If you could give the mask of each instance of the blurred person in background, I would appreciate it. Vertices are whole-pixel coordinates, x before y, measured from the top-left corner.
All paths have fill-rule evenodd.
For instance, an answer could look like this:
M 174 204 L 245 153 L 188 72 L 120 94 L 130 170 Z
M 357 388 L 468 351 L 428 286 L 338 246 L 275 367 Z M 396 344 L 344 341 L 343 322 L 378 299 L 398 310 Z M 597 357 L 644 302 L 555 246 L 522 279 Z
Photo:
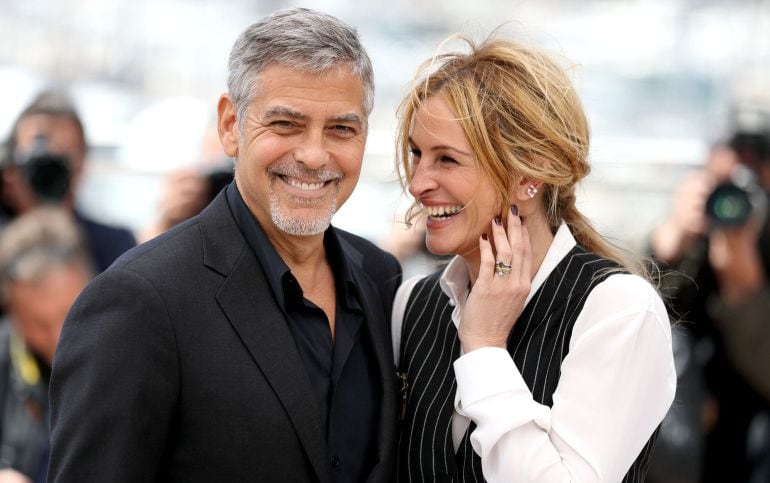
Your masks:
M 234 165 L 232 160 L 228 158 L 202 169 L 178 169 L 165 176 L 162 183 L 160 197 L 157 208 L 157 216 L 150 225 L 141 230 L 138 237 L 139 242 L 144 242 L 160 234 L 197 214 L 210 203 L 219 192 L 232 181 Z
M 48 385 L 53 357 L 65 317 L 76 297 L 91 278 L 93 270 L 81 233 L 68 211 L 52 207 L 43 207 L 33 209 L 16 218 L 0 234 L 0 296 L 6 313 L 0 324 L 0 483 L 15 481 L 45 481 L 48 458 Z
M 88 148 L 83 124 L 72 102 L 64 93 L 57 91 L 43 91 L 20 114 L 14 122 L 6 147 L 6 153 L 1 175 L 3 202 L 9 218 L 23 214 L 40 205 L 57 205 L 72 211 L 83 233 L 97 272 L 103 271 L 121 254 L 135 245 L 135 238 L 129 230 L 100 223 L 87 217 L 77 210 L 75 197 L 84 172 Z
M 770 288 L 767 283 L 770 270 L 770 233 L 767 210 L 770 181 L 770 111 L 750 105 L 737 110 L 735 134 L 728 142 L 713 149 L 703 169 L 688 176 L 675 193 L 670 214 L 651 234 L 651 251 L 665 272 L 661 278 L 661 291 L 665 296 L 674 320 L 680 320 L 678 327 L 682 358 L 678 358 L 682 393 L 676 397 L 687 406 L 664 423 L 657 459 L 668 460 L 668 471 L 661 467 L 653 481 L 770 482 L 770 316 Z M 701 461 L 703 466 L 674 478 L 689 461 Z M 697 432 L 690 429 L 688 420 L 699 425 Z

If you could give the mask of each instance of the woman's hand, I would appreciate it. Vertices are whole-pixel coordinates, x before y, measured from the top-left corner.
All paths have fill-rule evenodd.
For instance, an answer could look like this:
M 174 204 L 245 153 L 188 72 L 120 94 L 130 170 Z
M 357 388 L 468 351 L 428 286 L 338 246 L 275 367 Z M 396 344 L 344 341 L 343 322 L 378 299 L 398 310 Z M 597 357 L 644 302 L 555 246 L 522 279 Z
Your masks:
M 492 224 L 492 232 L 495 248 L 495 254 L 485 233 L 481 237 L 479 242 L 480 252 L 480 264 L 478 278 L 473 286 L 465 305 L 458 331 L 458 335 L 465 353 L 484 347 L 495 347 L 506 348 L 508 338 L 522 310 L 531 285 L 531 272 L 532 260 L 531 245 L 527 228 L 517 214 L 518 210 L 513 206 L 508 215 L 507 232 L 497 218 Z

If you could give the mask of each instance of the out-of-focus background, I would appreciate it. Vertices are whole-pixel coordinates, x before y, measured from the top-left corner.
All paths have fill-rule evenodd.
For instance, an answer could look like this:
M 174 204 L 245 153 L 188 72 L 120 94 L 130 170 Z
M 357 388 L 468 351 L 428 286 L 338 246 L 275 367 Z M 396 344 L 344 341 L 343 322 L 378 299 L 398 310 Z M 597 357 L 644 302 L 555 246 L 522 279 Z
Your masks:
M 393 172 L 393 133 L 396 105 L 417 64 L 432 54 L 439 41 L 458 30 L 480 38 L 503 22 L 505 32 L 542 45 L 573 63 L 571 72 L 587 108 L 593 132 L 593 171 L 580 194 L 580 204 L 606 234 L 637 248 L 667 204 L 671 189 L 685 171 L 702 162 L 708 144 L 729 130 L 728 109 L 740 97 L 766 95 L 770 71 L 770 1 L 668 0 L 563 1 L 555 0 L 432 0 L 373 2 L 326 0 L 306 5 L 328 12 L 358 27 L 375 66 L 377 96 L 361 185 L 351 201 L 339 212 L 335 223 L 379 242 L 389 235 L 395 212 L 404 208 Z M 182 166 L 197 166 L 217 152 L 218 142 L 211 132 L 217 97 L 224 90 L 227 54 L 235 38 L 250 23 L 266 13 L 301 2 L 238 0 L 2 0 L 0 11 L 0 137 L 6 138 L 14 118 L 40 89 L 54 85 L 69 89 L 84 119 L 91 150 L 79 199 L 80 209 L 97 219 L 141 229 L 154 214 L 161 174 Z
M 766 193 L 770 186 L 770 0 L 395 0 L 385 1 L 322 0 L 304 5 L 328 12 L 357 27 L 374 64 L 377 90 L 361 181 L 355 193 L 335 217 L 336 225 L 366 237 L 402 257 L 406 276 L 435 269 L 435 260 L 401 221 L 409 201 L 403 196 L 394 172 L 394 134 L 397 106 L 415 70 L 449 34 L 461 32 L 480 40 L 501 24 L 501 33 L 542 46 L 560 57 L 583 98 L 592 128 L 592 172 L 578 193 L 578 204 L 604 234 L 638 254 L 648 253 L 648 240 L 663 268 L 674 269 L 659 283 L 670 309 L 678 382 L 676 400 L 662 423 L 647 482 L 652 483 L 770 482 L 770 285 L 770 238 Z M 18 115 L 41 91 L 52 88 L 67 91 L 81 114 L 90 148 L 77 194 L 75 215 L 76 229 L 50 222 L 55 215 L 31 211 L 26 195 L 33 166 L 46 157 L 9 149 L 0 155 L 1 200 L 14 199 L 14 206 L 0 205 L 0 284 L 8 290 L 26 283 L 12 278 L 11 269 L 33 254 L 35 242 L 56 254 L 75 248 L 89 250 L 89 263 L 83 262 L 62 301 L 44 291 L 20 301 L 10 296 L 0 302 L 0 366 L 9 368 L 9 334 L 20 332 L 43 377 L 23 379 L 24 384 L 2 385 L 9 375 L 0 376 L 0 406 L 5 408 L 0 431 L 24 427 L 26 432 L 15 447 L 1 434 L 0 482 L 8 465 L 30 477 L 45 469 L 47 376 L 64 315 L 53 312 L 46 322 L 53 346 L 42 348 L 24 332 L 28 313 L 48 304 L 67 309 L 89 276 L 105 268 L 134 242 L 130 232 L 112 229 L 96 222 L 128 227 L 141 242 L 200 209 L 208 175 L 225 160 L 214 129 L 217 97 L 224 91 L 228 52 L 236 37 L 257 17 L 301 3 L 275 0 L 0 0 L 0 140 L 6 140 Z M 726 166 L 743 179 L 728 176 L 735 184 L 704 222 L 706 188 Z M 57 128 L 70 145 L 61 151 L 78 167 L 83 150 L 70 120 Z M 40 131 L 51 115 L 26 121 Z M 713 144 L 731 139 L 730 149 L 712 150 Z M 49 240 L 48 228 L 59 235 L 58 248 Z M 86 235 L 86 241 L 70 237 L 69 231 Z

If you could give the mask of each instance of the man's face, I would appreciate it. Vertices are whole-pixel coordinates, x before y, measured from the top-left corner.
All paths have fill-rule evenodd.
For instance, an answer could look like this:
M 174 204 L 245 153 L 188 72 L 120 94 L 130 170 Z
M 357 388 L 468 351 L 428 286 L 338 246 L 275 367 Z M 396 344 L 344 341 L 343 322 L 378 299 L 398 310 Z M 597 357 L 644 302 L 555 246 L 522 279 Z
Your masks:
M 89 277 L 81 267 L 59 267 L 53 269 L 41 280 L 34 282 L 12 282 L 8 288 L 8 311 L 14 326 L 29 348 L 50 364 L 53 358 L 65 317 L 76 298 L 88 282 Z
M 30 153 L 35 146 L 36 136 L 43 135 L 47 142 L 47 149 L 51 152 L 58 155 L 64 155 L 69 159 L 70 182 L 70 193 L 74 193 L 81 178 L 85 156 L 85 148 L 79 128 L 73 121 L 67 118 L 51 116 L 46 114 L 36 114 L 25 117 L 18 122 L 15 140 L 17 145 L 16 150 L 25 155 Z M 20 170 L 13 166 L 2 172 L 2 196 L 7 203 L 20 213 L 26 212 L 38 205 L 38 200 L 32 189 L 23 178 Z
M 42 114 L 36 114 L 21 119 L 17 126 L 16 141 L 18 150 L 23 153 L 28 153 L 35 147 L 35 140 L 38 135 L 43 135 L 47 142 L 47 149 L 54 154 L 65 155 L 70 163 L 70 169 L 73 175 L 79 175 L 82 169 L 85 153 L 85 147 L 82 142 L 81 133 L 77 125 L 70 119 Z
M 235 174 L 237 185 L 246 203 L 272 241 L 276 237 L 313 235 L 321 233 L 329 226 L 333 214 L 350 196 L 359 178 L 367 132 L 366 117 L 363 107 L 364 91 L 361 81 L 344 66 L 321 73 L 312 73 L 296 70 L 275 63 L 259 73 L 258 86 L 245 118 L 239 127 L 235 121 L 235 108 L 226 95 L 220 99 L 219 110 L 220 137 L 227 155 L 237 158 Z

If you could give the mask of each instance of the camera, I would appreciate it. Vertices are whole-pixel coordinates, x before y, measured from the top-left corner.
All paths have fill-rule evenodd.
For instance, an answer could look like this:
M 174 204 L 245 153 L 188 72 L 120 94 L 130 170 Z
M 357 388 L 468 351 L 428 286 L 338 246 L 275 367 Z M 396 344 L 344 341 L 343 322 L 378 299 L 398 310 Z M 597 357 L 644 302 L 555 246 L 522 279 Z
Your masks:
M 767 212 L 768 197 L 758 179 L 756 171 L 762 163 L 770 163 L 770 113 L 756 110 L 744 110 L 737 115 L 738 129 L 729 142 L 729 147 L 738 155 L 739 163 L 733 170 L 729 180 L 718 185 L 709 196 L 706 203 L 706 212 L 714 227 L 737 227 L 745 225 L 753 216 L 763 223 Z
M 737 165 L 734 169 L 729 180 L 718 185 L 707 198 L 706 205 L 706 212 L 713 225 L 719 227 L 737 227 L 745 225 L 752 216 L 757 216 L 762 222 L 766 216 L 767 204 L 767 198 L 753 171 L 744 165 Z
M 43 135 L 38 135 L 35 139 L 33 148 L 27 153 L 16 153 L 14 160 L 24 180 L 38 199 L 44 203 L 57 203 L 63 201 L 69 192 L 71 180 L 70 163 L 67 156 L 50 152 L 47 140 Z

